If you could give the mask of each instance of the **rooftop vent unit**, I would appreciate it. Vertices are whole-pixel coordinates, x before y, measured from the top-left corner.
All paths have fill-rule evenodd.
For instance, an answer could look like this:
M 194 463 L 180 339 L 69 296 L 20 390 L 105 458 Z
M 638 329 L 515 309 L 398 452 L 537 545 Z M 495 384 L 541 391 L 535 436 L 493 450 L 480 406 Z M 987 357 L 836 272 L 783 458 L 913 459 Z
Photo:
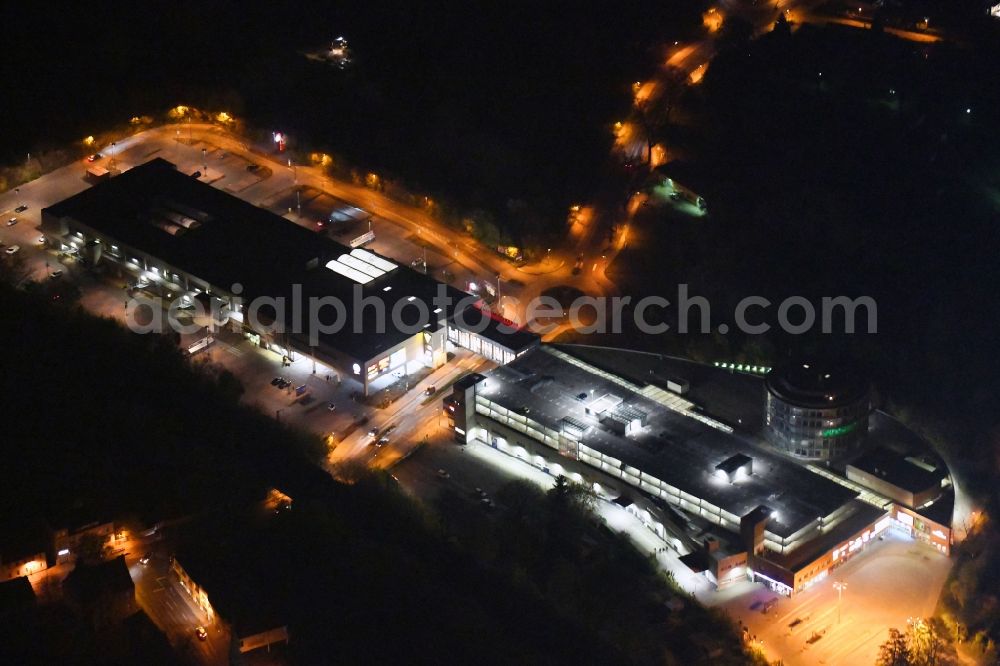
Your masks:
M 606 413 L 623 403 L 623 398 L 610 394 L 606 394 L 587 405 L 585 409 L 586 413 L 593 416 L 599 420 L 603 418 Z
M 579 441 L 584 435 L 590 426 L 572 417 L 567 416 L 560 419 L 560 431 L 571 439 Z
M 647 423 L 648 413 L 633 406 L 622 403 L 616 406 L 613 410 L 613 415 L 617 418 L 631 423 L 637 427 L 644 427 Z
M 731 483 L 732 482 L 743 478 L 748 477 L 752 474 L 752 458 L 743 454 L 735 454 L 715 466 L 715 475 Z
M 362 285 L 382 276 L 395 269 L 397 265 L 362 248 L 354 248 L 349 254 L 345 253 L 325 264 L 327 268 Z
M 627 434 L 629 425 L 626 421 L 621 419 L 610 413 L 605 413 L 599 420 L 602 426 L 607 430 L 618 435 L 623 436 Z

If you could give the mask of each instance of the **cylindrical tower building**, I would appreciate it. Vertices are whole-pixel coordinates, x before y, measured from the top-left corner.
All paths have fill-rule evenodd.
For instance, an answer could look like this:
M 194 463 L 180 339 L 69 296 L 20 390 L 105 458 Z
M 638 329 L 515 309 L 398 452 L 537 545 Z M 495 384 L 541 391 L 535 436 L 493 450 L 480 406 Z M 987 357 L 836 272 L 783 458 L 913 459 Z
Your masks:
M 867 434 L 870 406 L 870 385 L 867 379 L 852 371 L 832 369 L 828 364 L 805 361 L 774 369 L 767 376 L 766 437 L 771 444 L 782 452 L 804 459 L 826 460 L 835 458 L 857 447 Z

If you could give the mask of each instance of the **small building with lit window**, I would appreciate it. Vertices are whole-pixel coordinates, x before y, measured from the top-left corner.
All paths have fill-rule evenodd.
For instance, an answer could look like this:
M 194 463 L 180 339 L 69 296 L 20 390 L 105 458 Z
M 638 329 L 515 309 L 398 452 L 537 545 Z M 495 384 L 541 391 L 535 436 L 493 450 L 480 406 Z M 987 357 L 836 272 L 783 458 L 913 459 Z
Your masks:
M 486 309 L 478 303 L 459 312 L 449 321 L 448 332 L 448 340 L 455 345 L 465 348 L 498 364 L 505 364 L 537 347 L 541 341 L 539 337 L 508 320 Z

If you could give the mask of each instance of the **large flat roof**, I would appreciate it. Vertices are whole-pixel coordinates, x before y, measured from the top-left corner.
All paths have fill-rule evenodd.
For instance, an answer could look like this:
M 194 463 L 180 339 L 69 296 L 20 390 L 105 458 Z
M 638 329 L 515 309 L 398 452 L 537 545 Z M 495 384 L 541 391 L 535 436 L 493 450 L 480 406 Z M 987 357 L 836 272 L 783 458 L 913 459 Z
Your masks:
M 760 377 L 689 360 L 660 354 L 610 347 L 560 344 L 556 347 L 587 362 L 592 365 L 641 385 L 651 384 L 667 390 L 668 379 L 681 379 L 689 382 L 689 391 L 684 397 L 697 405 L 714 418 L 744 432 L 756 432 L 764 428 L 765 395 L 764 380 Z
M 873 476 L 912 493 L 919 493 L 933 487 L 940 487 L 941 481 L 948 475 L 945 470 L 931 466 L 883 447 L 879 447 L 865 453 L 850 463 L 850 465 Z
M 560 429 L 560 420 L 569 417 L 590 426 L 580 441 L 585 445 L 740 517 L 763 505 L 777 512 L 766 528 L 776 535 L 787 537 L 853 500 L 858 494 L 754 444 L 750 438 L 717 429 L 645 397 L 616 382 L 556 356 L 543 348 L 532 352 L 492 372 L 484 396 L 496 403 L 556 430 Z M 627 436 L 605 428 L 586 411 L 587 405 L 606 395 L 617 396 L 629 407 L 647 413 L 647 423 L 641 430 Z M 714 474 L 716 466 L 737 453 L 753 458 L 753 475 L 731 484 Z
M 684 397 L 699 406 L 703 412 L 743 432 L 753 435 L 763 430 L 767 393 L 763 377 L 680 358 L 626 349 L 577 345 L 554 345 L 559 349 L 584 360 L 590 364 L 641 385 L 649 384 L 666 389 L 669 377 L 687 380 L 690 384 L 689 391 Z M 933 459 L 935 465 L 945 469 L 930 445 L 906 425 L 881 410 L 873 410 L 869 417 L 869 429 L 865 439 L 864 451 L 879 447 L 887 448 L 902 455 Z M 832 461 L 833 470 L 842 472 L 849 459 Z M 856 452 L 851 455 L 863 455 Z
M 123 245 L 157 258 L 169 265 L 227 291 L 239 282 L 246 301 L 259 296 L 291 298 L 293 285 L 301 285 L 302 298 L 332 296 L 347 304 L 349 318 L 354 321 L 352 304 L 361 298 L 376 296 L 385 301 L 387 315 L 398 305 L 407 324 L 416 319 L 416 307 L 403 304 L 418 298 L 434 311 L 434 297 L 443 292 L 455 303 L 464 298 L 475 299 L 410 268 L 374 255 L 393 264 L 388 271 L 368 270 L 363 285 L 355 278 L 359 275 L 337 258 L 352 254 L 350 248 L 176 170 L 171 162 L 156 158 L 45 209 L 44 214 L 58 218 L 70 218 Z M 319 341 L 359 360 L 371 359 L 417 333 L 392 326 L 392 317 L 386 316 L 386 325 L 380 329 L 374 307 L 363 310 L 359 327 L 351 326 L 334 334 L 322 334 Z M 333 310 L 328 308 L 324 321 L 333 320 Z M 341 273 L 326 267 L 332 261 Z M 446 307 L 440 316 L 454 314 Z M 287 322 L 293 314 L 286 311 Z

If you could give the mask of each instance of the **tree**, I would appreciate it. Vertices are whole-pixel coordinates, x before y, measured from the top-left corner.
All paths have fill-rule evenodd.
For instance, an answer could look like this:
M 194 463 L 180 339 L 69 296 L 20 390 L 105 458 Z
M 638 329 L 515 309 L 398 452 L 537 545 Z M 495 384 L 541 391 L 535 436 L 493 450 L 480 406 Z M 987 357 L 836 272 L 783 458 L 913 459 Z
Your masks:
M 916 666 L 936 666 L 940 660 L 943 643 L 934 625 L 930 621 L 919 618 L 910 622 L 906 634 L 906 643 L 910 653 L 910 663 Z
M 11 255 L 5 253 L 0 255 L 0 280 L 4 281 L 14 286 L 19 286 L 31 277 L 32 271 L 20 253 L 16 253 Z
M 588 510 L 593 508 L 595 499 L 592 493 L 583 485 L 569 481 L 565 476 L 559 475 L 556 480 L 554 487 L 549 490 L 547 494 L 551 504 L 558 510 L 564 511 L 573 508 L 581 510 Z
M 657 141 L 670 126 L 672 114 L 686 88 L 686 75 L 681 70 L 671 67 L 657 82 L 657 86 L 653 93 L 646 99 L 636 104 L 638 121 L 641 126 L 646 141 L 647 149 L 646 161 L 651 167 L 652 163 L 652 151 Z
M 722 24 L 721 28 L 716 39 L 716 44 L 719 51 L 728 50 L 746 50 L 748 47 L 753 37 L 754 29 L 752 24 L 744 18 L 735 15 L 726 17 Z
M 773 33 L 784 40 L 791 38 L 791 27 L 785 13 L 781 11 L 774 25 Z
M 495 248 L 501 243 L 501 232 L 492 215 L 487 211 L 481 209 L 477 209 L 471 213 L 465 221 L 465 225 L 468 232 L 475 238 L 488 247 Z
M 879 654 L 876 661 L 876 666 L 910 666 L 911 662 L 909 649 L 907 643 L 906 636 L 901 632 L 894 628 L 889 628 L 889 638 L 879 646 Z
M 110 554 L 111 549 L 107 542 L 107 539 L 100 535 L 90 533 L 86 533 L 80 538 L 77 555 L 79 560 L 87 564 L 100 562 Z
M 515 480 L 505 484 L 497 490 L 496 496 L 499 501 L 506 509 L 512 520 L 519 523 L 532 518 L 537 511 L 543 506 L 544 496 L 541 490 L 534 484 L 525 480 Z

